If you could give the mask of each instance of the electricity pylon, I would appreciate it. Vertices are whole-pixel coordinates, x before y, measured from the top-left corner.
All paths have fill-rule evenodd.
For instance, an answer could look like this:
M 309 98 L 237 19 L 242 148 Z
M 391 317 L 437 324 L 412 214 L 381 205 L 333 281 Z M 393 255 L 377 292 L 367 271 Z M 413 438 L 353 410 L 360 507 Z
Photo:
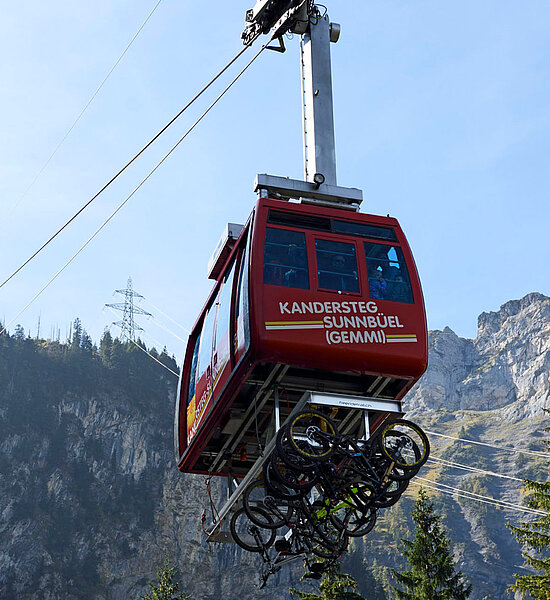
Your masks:
M 145 331 L 140 326 L 136 324 L 134 316 L 137 314 L 147 316 L 152 316 L 152 315 L 134 304 L 136 299 L 138 301 L 145 298 L 133 290 L 131 277 L 129 276 L 126 289 L 115 290 L 114 294 L 119 294 L 125 297 L 124 303 L 120 303 L 106 304 L 105 306 L 123 312 L 122 320 L 113 323 L 121 328 L 121 337 L 123 341 L 135 341 L 135 331 Z

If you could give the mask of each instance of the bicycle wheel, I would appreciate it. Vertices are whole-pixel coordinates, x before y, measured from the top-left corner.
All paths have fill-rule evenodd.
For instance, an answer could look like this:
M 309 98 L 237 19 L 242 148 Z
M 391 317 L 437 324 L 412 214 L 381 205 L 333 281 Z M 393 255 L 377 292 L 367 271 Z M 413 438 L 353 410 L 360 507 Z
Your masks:
M 297 451 L 290 442 L 289 435 L 289 426 L 284 426 L 277 432 L 276 441 L 276 448 L 278 454 L 285 464 L 294 469 L 298 469 L 308 471 L 315 469 L 317 462 Z
M 256 481 L 249 485 L 243 494 L 242 500 L 244 509 L 251 521 L 261 527 L 269 529 L 277 529 L 285 526 L 290 522 L 294 510 L 291 501 L 277 498 L 266 490 L 265 485 L 262 481 Z M 266 519 L 263 510 L 268 514 L 269 519 Z M 256 511 L 255 508 L 261 508 L 262 512 Z
M 403 480 L 390 480 L 379 494 L 375 496 L 374 505 L 377 508 L 387 508 L 394 505 L 399 499 L 408 486 L 408 479 Z
M 267 549 L 274 543 L 276 536 L 276 531 L 272 529 L 267 529 L 259 526 L 251 520 L 242 506 L 233 515 L 230 521 L 230 531 L 235 542 L 244 549 L 250 552 L 261 552 Z M 271 518 L 268 513 L 259 507 L 250 509 L 257 514 L 258 519 L 269 522 Z
M 288 439 L 291 445 L 297 453 L 314 461 L 322 461 L 328 458 L 334 450 L 334 441 L 338 433 L 335 425 L 329 418 L 319 412 L 309 411 L 300 414 L 293 418 L 288 427 Z
M 264 463 L 263 472 L 263 477 L 266 488 L 268 492 L 278 498 L 289 500 L 294 500 L 302 498 L 311 488 L 311 487 L 305 485 L 297 488 L 293 488 L 283 483 L 280 479 L 276 470 L 272 465 L 271 460 L 269 460 Z
M 422 465 L 411 468 L 405 468 L 394 465 L 389 474 L 388 477 L 389 480 L 398 481 L 408 481 L 414 477 L 419 471 Z
M 330 559 L 339 557 L 347 548 L 349 541 L 349 537 L 346 531 L 338 530 L 329 518 L 325 521 L 309 526 L 306 534 L 310 547 L 312 553 L 321 558 Z
M 303 494 L 310 490 L 316 482 L 318 478 L 317 473 L 302 469 L 295 469 L 287 465 L 275 450 L 269 460 L 271 468 L 270 474 L 286 486 L 299 491 Z
M 372 507 L 368 509 L 367 514 L 353 506 L 344 504 L 344 505 L 337 505 L 336 510 L 331 515 L 331 519 L 335 527 L 346 532 L 351 537 L 362 537 L 370 532 L 374 528 L 377 517 L 376 509 Z
M 420 427 L 414 423 L 404 420 L 397 420 L 384 426 L 378 439 L 379 446 L 382 453 L 399 468 L 408 470 L 413 469 L 418 469 L 425 463 L 428 458 L 430 449 L 429 442 L 426 435 Z

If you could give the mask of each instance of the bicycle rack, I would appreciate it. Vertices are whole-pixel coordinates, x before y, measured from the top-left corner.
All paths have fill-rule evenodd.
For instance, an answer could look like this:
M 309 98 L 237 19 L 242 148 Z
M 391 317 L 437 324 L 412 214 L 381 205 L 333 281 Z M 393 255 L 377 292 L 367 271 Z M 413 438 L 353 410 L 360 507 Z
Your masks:
M 278 430 L 308 406 L 320 406 L 329 407 L 342 412 L 343 418 L 339 420 L 339 427 L 342 433 L 347 433 L 358 427 L 358 419 L 363 419 L 363 440 L 369 438 L 373 415 L 387 413 L 389 419 L 393 420 L 403 415 L 401 402 L 394 400 L 309 391 L 305 392 L 282 424 L 280 410 L 278 389 L 275 387 L 274 395 L 275 431 L 262 453 L 254 463 L 244 478 L 239 481 L 232 477 L 228 477 L 228 498 L 218 513 L 219 520 L 225 522 L 228 515 L 237 508 L 238 503 L 244 491 L 250 483 L 254 481 L 262 470 L 264 464 L 275 448 L 275 438 Z M 206 529 L 208 543 L 235 543 L 229 531 L 222 531 L 215 534 L 219 528 L 219 523 L 212 523 Z

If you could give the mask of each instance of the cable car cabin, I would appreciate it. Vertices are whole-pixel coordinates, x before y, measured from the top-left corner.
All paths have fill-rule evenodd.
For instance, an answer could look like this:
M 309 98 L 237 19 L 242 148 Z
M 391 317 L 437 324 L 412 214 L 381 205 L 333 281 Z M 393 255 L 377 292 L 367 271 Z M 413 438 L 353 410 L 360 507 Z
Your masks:
M 191 333 L 180 380 L 175 425 L 176 452 L 179 470 L 186 472 L 244 475 L 259 455 L 263 446 L 306 390 L 400 400 L 424 372 L 427 364 L 427 335 L 423 297 L 414 260 L 402 230 L 394 218 L 361 214 L 340 209 L 262 198 L 238 237 L 224 247 L 211 275 L 217 281 Z M 338 419 L 345 430 L 356 427 L 358 436 L 365 435 L 364 418 L 342 410 Z M 388 415 L 382 413 L 370 426 L 372 432 Z

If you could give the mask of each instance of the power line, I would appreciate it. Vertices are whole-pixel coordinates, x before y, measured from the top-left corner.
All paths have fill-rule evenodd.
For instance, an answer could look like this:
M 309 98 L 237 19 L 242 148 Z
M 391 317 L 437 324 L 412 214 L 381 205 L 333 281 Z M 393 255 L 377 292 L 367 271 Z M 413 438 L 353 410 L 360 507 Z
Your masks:
M 175 372 L 165 365 L 144 348 L 139 345 L 135 340 L 128 340 L 130 341 L 146 354 L 156 362 L 167 370 L 178 378 L 179 378 L 179 374 Z
M 169 333 L 174 337 L 183 343 L 187 343 L 187 340 L 184 339 L 179 336 L 169 328 L 163 324 L 159 322 L 154 320 L 153 323 L 165 331 Z
M 473 497 L 467 494 L 474 494 L 457 488 L 451 488 L 451 490 L 442 489 L 437 485 L 444 485 L 428 480 L 424 480 L 436 485 L 431 485 L 428 483 L 419 483 L 416 481 L 411 481 L 412 484 L 416 485 L 437 491 L 440 493 L 452 496 L 460 496 L 467 499 L 500 507 L 524 512 L 537 515 L 547 515 L 548 513 L 515 504 L 509 503 L 492 498 L 475 494 Z M 420 480 L 424 478 L 416 478 Z
M 507 475 L 504 475 L 499 473 L 478 468 L 471 466 L 461 464 L 430 456 L 428 459 L 429 462 L 435 462 L 443 466 L 455 468 L 465 470 L 476 473 L 489 475 L 497 477 L 502 478 L 523 482 L 523 479 Z
M 140 326 L 135 323 L 135 315 L 138 314 L 145 316 L 153 316 L 135 304 L 145 298 L 133 289 L 132 280 L 130 276 L 127 281 L 127 287 L 123 290 L 115 290 L 115 294 L 124 295 L 124 303 L 114 303 L 106 304 L 105 306 L 123 313 L 122 321 L 119 321 L 113 324 L 121 327 L 122 337 L 123 341 L 131 340 L 135 340 L 135 331 L 144 331 Z
M 21 195 L 12 208 L 6 218 L 10 217 L 47 167 L 60 148 L 71 133 L 113 72 L 124 57 L 127 52 L 139 35 L 160 4 L 162 0 L 158 0 L 157 2 L 128 44 L 109 71 L 70 127 L 66 132 L 46 161 L 42 166 L 31 182 Z
M 191 333 L 189 329 L 183 326 L 176 321 L 168 315 L 165 313 L 148 299 L 146 297 L 145 302 L 149 303 L 153 308 L 170 321 L 179 327 L 187 333 L 189 334 Z M 182 338 L 177 338 L 180 339 Z
M 499 450 L 511 452 L 536 456 L 545 458 L 549 458 L 549 455 L 547 453 L 525 450 L 521 450 L 516 448 L 512 448 L 504 447 L 482 442 L 460 438 L 442 434 L 429 431 L 425 431 L 427 434 L 440 437 L 451 439 L 457 441 L 479 445 Z
M 493 501 L 498 502 L 504 505 L 508 505 L 511 507 L 517 507 L 521 505 L 503 500 L 496 499 L 491 497 L 479 494 L 451 486 L 438 482 L 433 481 L 422 477 L 417 477 L 418 480 L 423 481 L 427 483 L 431 483 L 446 489 L 470 495 L 475 498 L 480 498 Z M 546 512 L 535 509 L 530 509 L 530 511 L 546 515 Z
M 250 46 L 244 46 L 231 61 L 185 105 L 138 153 L 132 158 L 90 199 L 37 250 L 0 284 L 1 289 L 28 264 L 65 229 L 90 205 L 132 164 L 200 97 L 230 66 L 232 66 Z M 189 133 L 202 118 L 201 117 L 187 133 Z M 150 174 L 150 176 L 164 160 L 164 158 Z M 164 157 L 166 158 L 172 151 L 181 141 Z M 264 45 L 260 52 L 266 47 Z M 251 63 L 244 68 L 246 69 Z
M 168 367 L 148 351 L 137 343 L 135 340 L 136 339 L 128 338 L 125 340 L 131 342 L 134 344 L 141 350 L 151 358 L 166 369 L 177 377 L 179 377 L 179 374 L 175 372 Z M 108 305 L 104 305 L 114 314 L 116 314 L 114 310 Z M 116 325 L 122 329 L 122 325 L 115 323 L 112 325 Z
M 186 132 L 147 175 L 130 194 L 115 210 L 92 235 L 35 295 L 19 312 L 15 317 L 0 330 L 0 335 L 4 333 L 19 317 L 73 261 L 91 242 L 125 205 L 130 199 L 145 183 L 195 128 L 253 63 L 267 47 L 266 43 L 226 87 Z

